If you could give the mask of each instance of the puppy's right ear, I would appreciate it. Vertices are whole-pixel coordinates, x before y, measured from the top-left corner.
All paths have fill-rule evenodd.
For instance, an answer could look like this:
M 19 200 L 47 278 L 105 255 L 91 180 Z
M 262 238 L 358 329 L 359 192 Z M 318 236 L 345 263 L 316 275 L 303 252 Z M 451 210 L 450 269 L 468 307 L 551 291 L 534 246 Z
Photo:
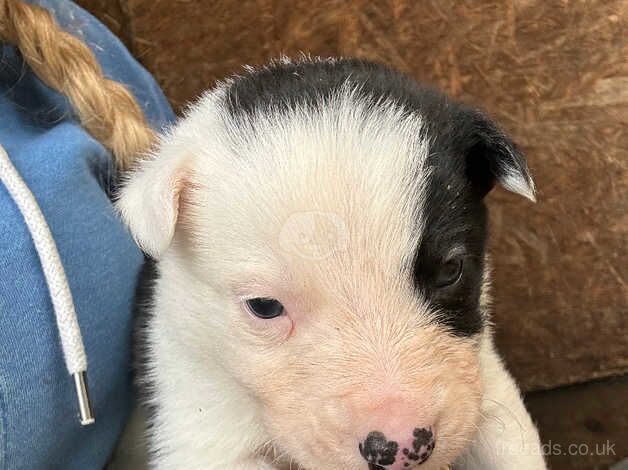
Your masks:
M 179 211 L 180 194 L 185 183 L 185 164 L 182 158 L 169 155 L 163 155 L 158 158 L 142 161 L 135 170 L 127 176 L 117 199 L 116 206 L 122 218 L 130 230 L 136 242 L 144 252 L 156 260 L 165 252 L 172 242 Z

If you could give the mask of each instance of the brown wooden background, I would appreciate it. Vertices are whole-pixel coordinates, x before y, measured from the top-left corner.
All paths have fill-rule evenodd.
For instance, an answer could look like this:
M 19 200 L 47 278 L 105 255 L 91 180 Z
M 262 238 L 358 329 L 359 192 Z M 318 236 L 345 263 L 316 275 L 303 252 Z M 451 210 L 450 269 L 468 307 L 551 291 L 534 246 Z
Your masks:
M 552 456 L 553 468 L 602 468 L 628 454 L 628 381 L 608 378 L 628 374 L 628 292 L 626 288 L 628 213 L 628 1 L 624 0 L 463 0 L 348 0 L 210 0 L 188 1 L 156 0 L 84 0 L 79 2 L 106 23 L 157 78 L 176 110 L 215 82 L 247 64 L 262 64 L 272 57 L 304 51 L 316 55 L 360 56 L 383 61 L 492 113 L 525 150 L 539 190 L 536 206 L 499 190 L 489 198 L 492 212 L 495 314 L 500 349 L 524 390 L 546 441 L 591 444 L 610 439 L 617 443 L 615 456 Z

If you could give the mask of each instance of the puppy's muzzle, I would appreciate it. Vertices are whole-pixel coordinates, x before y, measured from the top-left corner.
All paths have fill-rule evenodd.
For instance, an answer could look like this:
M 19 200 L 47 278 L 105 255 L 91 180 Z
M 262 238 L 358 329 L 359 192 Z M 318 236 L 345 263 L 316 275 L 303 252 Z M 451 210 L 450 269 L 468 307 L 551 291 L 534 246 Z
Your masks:
M 400 432 L 395 436 L 387 436 L 379 431 L 371 431 L 363 441 L 358 444 L 360 453 L 367 463 L 369 470 L 409 470 L 420 465 L 429 459 L 435 447 L 435 437 L 431 427 L 417 427 L 413 429 L 409 428 L 404 432 Z

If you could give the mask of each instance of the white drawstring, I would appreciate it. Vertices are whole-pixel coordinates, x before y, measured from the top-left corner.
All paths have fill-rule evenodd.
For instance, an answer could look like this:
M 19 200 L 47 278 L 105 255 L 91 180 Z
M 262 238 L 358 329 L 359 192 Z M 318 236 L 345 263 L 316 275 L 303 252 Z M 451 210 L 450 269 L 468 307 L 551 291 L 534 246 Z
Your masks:
M 74 379 L 79 406 L 81 425 L 87 425 L 93 423 L 94 419 L 86 381 L 87 359 L 70 289 L 54 240 L 44 217 L 33 195 L 11 162 L 4 148 L 0 144 L 0 178 L 23 216 L 30 233 L 40 260 L 51 298 L 56 318 L 57 326 L 67 369 Z

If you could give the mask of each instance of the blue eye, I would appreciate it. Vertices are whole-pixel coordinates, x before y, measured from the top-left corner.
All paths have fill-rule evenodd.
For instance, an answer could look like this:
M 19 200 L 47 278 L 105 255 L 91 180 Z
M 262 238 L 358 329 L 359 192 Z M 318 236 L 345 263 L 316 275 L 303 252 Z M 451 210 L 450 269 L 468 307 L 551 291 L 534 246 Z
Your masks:
M 447 287 L 456 284 L 460 280 L 463 270 L 463 257 L 456 257 L 458 258 L 453 258 L 441 264 L 437 273 L 435 283 L 437 288 Z
M 252 314 L 261 319 L 271 319 L 280 316 L 284 311 L 284 307 L 278 300 L 270 298 L 254 298 L 246 300 L 246 305 L 248 309 Z

